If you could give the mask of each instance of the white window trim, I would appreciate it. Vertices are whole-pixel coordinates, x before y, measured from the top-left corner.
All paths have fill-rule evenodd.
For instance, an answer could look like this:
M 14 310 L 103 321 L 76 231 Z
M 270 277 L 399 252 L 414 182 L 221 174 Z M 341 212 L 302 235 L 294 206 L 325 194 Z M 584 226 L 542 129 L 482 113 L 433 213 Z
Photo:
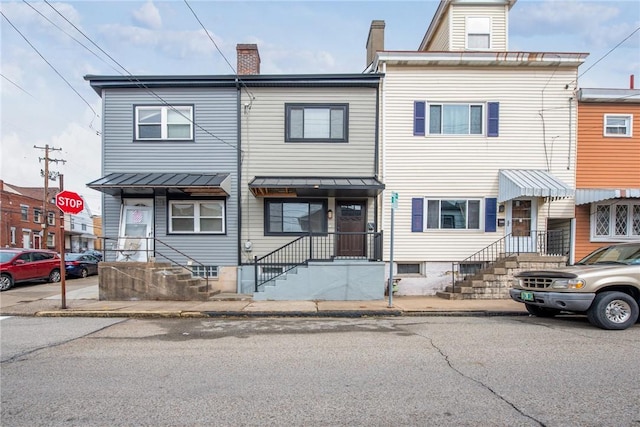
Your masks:
M 465 20 L 465 50 L 478 50 L 491 49 L 492 44 L 493 40 L 492 27 L 492 17 L 478 16 L 473 17 L 468 15 Z M 489 45 L 485 48 L 473 48 L 469 47 L 469 35 L 488 35 L 489 39 Z M 488 27 L 487 32 L 482 32 L 474 31 L 470 27 L 470 20 L 474 19 L 478 20 L 480 19 L 484 19 L 488 20 Z
M 633 136 L 633 131 L 632 127 L 633 123 L 633 114 L 605 114 L 603 120 L 603 137 L 624 138 L 629 138 Z M 627 123 L 627 133 L 623 134 L 615 134 L 607 133 L 607 124 L 609 118 L 617 118 L 624 119 Z
M 426 102 L 425 110 L 425 136 L 442 137 L 486 137 L 488 131 L 486 122 L 487 120 L 487 102 Z M 444 106 L 450 106 L 452 105 L 459 105 L 468 107 L 469 129 L 469 133 L 444 133 L 442 129 L 444 125 L 443 123 L 442 116 Z M 471 106 L 476 106 L 481 107 L 482 111 L 481 118 L 481 133 L 470 133 L 471 123 Z M 440 120 L 441 128 L 441 133 L 431 133 L 431 129 L 430 125 L 431 121 L 431 106 L 441 106 L 441 116 Z
M 44 223 L 43 218 L 42 210 L 39 208 L 34 208 L 33 217 L 34 215 L 34 223 Z
M 14 245 L 16 244 L 16 227 L 11 227 L 10 229 L 10 233 L 11 239 L 10 243 Z
M 173 200 L 169 202 L 168 215 L 169 234 L 200 234 L 217 235 L 226 234 L 226 200 L 215 199 L 213 200 L 200 200 L 196 201 L 190 200 Z M 222 208 L 222 230 L 220 231 L 200 231 L 200 213 L 200 204 L 210 204 L 212 203 L 220 203 Z M 174 204 L 194 204 L 194 231 L 184 231 L 180 230 L 176 231 L 173 230 L 173 217 L 171 213 L 171 209 Z
M 610 200 L 602 203 L 592 203 L 590 209 L 590 241 L 595 242 L 617 242 L 629 240 L 637 240 L 640 236 L 630 234 L 632 227 L 632 214 L 634 205 L 640 205 L 640 201 L 636 199 L 625 200 L 620 199 L 613 201 Z M 620 205 L 629 205 L 628 216 L 628 226 L 627 235 L 623 236 L 614 234 L 612 232 L 615 227 L 615 207 Z M 610 207 L 609 218 L 609 234 L 606 236 L 596 235 L 596 210 L 598 205 L 606 205 Z
M 175 140 L 181 140 L 188 141 L 193 140 L 194 130 L 193 110 L 193 106 L 189 105 L 156 106 L 152 105 L 147 105 L 145 106 L 139 105 L 135 107 L 135 139 L 141 141 Z M 183 109 L 181 108 L 189 109 L 189 117 L 188 117 L 190 128 L 190 134 L 188 138 L 168 138 L 168 111 L 173 110 L 178 108 Z M 161 134 L 160 138 L 142 138 L 139 134 L 139 112 L 143 110 L 156 110 L 160 108 L 161 116 Z
M 24 221 L 28 221 L 29 219 L 29 206 L 27 205 L 20 205 L 21 213 L 21 220 Z M 23 218 L 23 212 L 26 212 L 26 217 Z
M 47 215 L 47 224 L 52 226 L 55 225 L 55 213 L 51 212 L 50 211 Z
M 423 212 L 423 232 L 484 232 L 484 218 L 485 214 L 484 209 L 484 199 L 480 197 L 460 197 L 453 196 L 449 197 L 424 197 Z M 451 200 L 465 200 L 467 203 L 467 214 L 465 228 L 443 228 L 441 222 L 441 203 L 439 204 L 438 219 L 438 228 L 428 228 L 428 201 L 447 201 Z M 469 219 L 468 214 L 468 201 L 477 201 L 479 204 L 478 217 L 478 228 L 468 228 Z

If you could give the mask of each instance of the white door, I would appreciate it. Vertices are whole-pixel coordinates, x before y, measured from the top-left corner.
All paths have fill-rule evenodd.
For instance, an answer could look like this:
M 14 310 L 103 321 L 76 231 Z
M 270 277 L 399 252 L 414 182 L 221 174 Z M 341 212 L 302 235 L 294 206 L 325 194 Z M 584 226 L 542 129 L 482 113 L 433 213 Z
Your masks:
M 22 247 L 25 248 L 31 248 L 31 233 L 28 231 L 23 231 Z
M 153 219 L 153 200 L 149 199 L 141 199 L 137 200 L 125 199 L 122 208 L 118 244 L 117 261 L 131 261 L 146 262 L 152 254 L 153 248 L 154 226 Z
M 506 225 L 506 248 L 509 253 L 523 253 L 537 252 L 537 238 L 536 234 L 537 210 L 537 204 L 535 199 L 515 199 L 507 202 Z

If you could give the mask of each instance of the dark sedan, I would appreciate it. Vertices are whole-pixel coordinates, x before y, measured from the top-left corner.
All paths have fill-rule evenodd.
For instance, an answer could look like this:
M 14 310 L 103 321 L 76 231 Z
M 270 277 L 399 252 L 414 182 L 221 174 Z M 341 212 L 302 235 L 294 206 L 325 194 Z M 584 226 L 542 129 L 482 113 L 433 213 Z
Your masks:
M 98 274 L 98 266 L 99 260 L 95 257 L 91 255 L 83 253 L 67 253 L 65 256 L 66 276 L 80 277 L 84 278 L 90 275 Z

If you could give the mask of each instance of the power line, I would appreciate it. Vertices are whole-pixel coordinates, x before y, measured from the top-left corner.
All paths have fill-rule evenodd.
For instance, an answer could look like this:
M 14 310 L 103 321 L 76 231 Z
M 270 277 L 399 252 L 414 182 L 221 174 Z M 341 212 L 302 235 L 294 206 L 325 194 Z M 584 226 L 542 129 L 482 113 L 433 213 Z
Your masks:
M 593 64 L 583 72 L 576 77 L 579 78 L 594 67 L 620 46 L 630 38 L 637 32 L 640 31 L 640 27 L 638 27 L 620 42 L 599 59 Z
M 26 94 L 30 96 L 35 99 L 36 98 L 19 85 L 11 80 L 7 77 L 1 73 L 0 72 L 0 76 L 6 80 L 10 83 L 14 85 L 14 86 L 22 91 Z
M 50 4 L 48 0 L 43 1 L 50 7 L 61 17 L 72 26 L 77 31 L 112 61 L 120 67 L 126 74 L 120 73 L 122 75 L 129 78 L 130 82 L 138 84 L 139 88 L 144 88 L 148 93 L 155 97 L 166 106 L 183 117 L 195 126 L 214 138 L 226 145 L 238 151 L 238 147 L 228 142 L 207 130 L 190 118 L 185 115 L 170 104 L 159 95 L 153 91 L 131 73 L 122 65 L 98 45 L 80 29 L 57 10 L 54 6 Z
M 81 98 L 94 114 L 96 118 L 99 116 L 88 102 L 62 75 L 38 50 L 18 29 L 1 10 L 0 13 L 5 19 L 14 29 L 25 41 L 41 58 L 45 63 L 50 66 L 57 75 L 70 87 L 79 98 Z

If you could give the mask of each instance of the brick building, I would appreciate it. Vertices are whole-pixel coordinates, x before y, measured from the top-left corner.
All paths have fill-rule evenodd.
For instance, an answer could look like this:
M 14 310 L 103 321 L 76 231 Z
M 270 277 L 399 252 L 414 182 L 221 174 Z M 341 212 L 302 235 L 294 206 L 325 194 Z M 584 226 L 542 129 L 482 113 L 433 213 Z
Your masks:
M 48 248 L 59 251 L 59 243 L 57 237 L 59 217 L 59 210 L 55 205 L 55 196 L 59 191 L 58 187 L 49 188 L 46 206 L 43 201 L 44 187 L 22 187 L 10 184 L 0 180 L 0 247 Z

